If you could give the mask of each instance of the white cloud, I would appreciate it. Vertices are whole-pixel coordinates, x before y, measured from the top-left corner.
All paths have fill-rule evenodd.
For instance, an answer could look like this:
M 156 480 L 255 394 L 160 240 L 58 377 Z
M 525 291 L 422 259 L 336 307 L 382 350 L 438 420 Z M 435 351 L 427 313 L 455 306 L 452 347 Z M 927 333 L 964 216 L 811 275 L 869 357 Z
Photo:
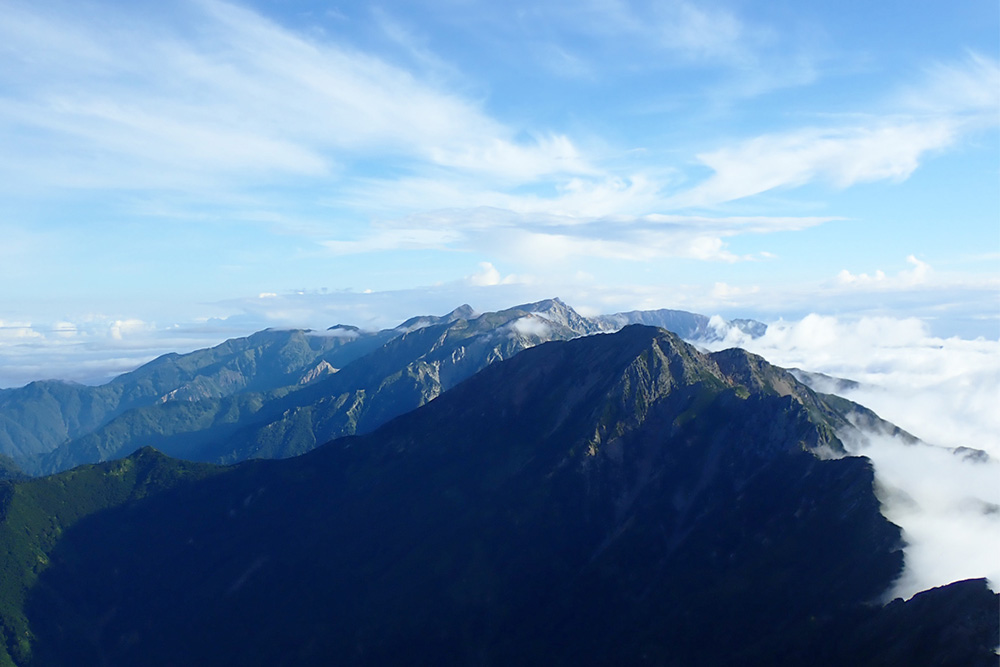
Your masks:
M 478 286 L 487 286 L 500 284 L 501 280 L 501 273 L 494 267 L 492 263 L 487 262 L 483 262 L 479 264 L 481 270 L 477 273 L 470 275 L 467 279 L 470 284 Z
M 846 268 L 827 279 L 775 284 L 756 282 L 731 286 L 743 290 L 738 300 L 729 300 L 711 285 L 702 286 L 685 294 L 685 307 L 700 312 L 726 311 L 737 317 L 753 317 L 764 320 L 803 318 L 811 312 L 833 312 L 872 317 L 918 318 L 938 336 L 948 337 L 957 335 L 969 338 L 980 336 L 996 338 L 1000 331 L 992 322 L 1000 304 L 1000 278 L 938 269 L 910 254 L 905 260 L 909 268 L 889 265 L 885 269 L 855 273 Z
M 535 336 L 543 338 L 550 334 L 551 329 L 551 325 L 548 321 L 541 317 L 533 315 L 529 315 L 518 319 L 511 323 L 510 325 L 515 331 L 524 336 Z
M 145 333 L 155 330 L 155 325 L 144 322 L 141 320 L 132 318 L 124 320 L 116 320 L 112 322 L 108 330 L 111 337 L 116 340 L 122 340 L 126 337 L 140 333 Z
M 59 320 L 52 322 L 0 322 L 0 387 L 20 386 L 34 380 L 55 378 L 89 383 L 101 383 L 168 352 L 188 351 L 217 344 L 226 336 L 218 331 L 200 331 L 194 328 L 163 327 L 137 318 L 127 317 L 113 317 L 97 314 L 83 314 L 72 320 Z
M 15 341 L 27 338 L 37 338 L 42 337 L 42 334 L 34 329 L 30 322 L 16 321 L 8 321 L 0 320 L 0 340 L 5 341 Z
M 868 285 L 875 283 L 882 283 L 887 279 L 884 271 L 878 270 L 870 277 L 867 273 L 853 274 L 845 268 L 838 273 L 837 278 L 838 283 L 845 285 L 859 284 Z
M 886 596 L 908 598 L 920 591 L 963 579 L 987 577 L 995 591 L 1000 584 L 1000 520 L 1000 460 L 975 461 L 941 448 L 907 444 L 898 438 L 872 435 L 866 445 L 852 448 L 853 453 L 870 457 L 875 465 L 883 514 L 901 527 L 906 545 L 904 549 L 904 572 Z
M 859 183 L 881 180 L 904 180 L 912 174 L 924 153 L 949 146 L 955 139 L 956 131 L 951 123 L 943 120 L 917 122 L 879 123 L 869 126 L 795 130 L 787 133 L 764 135 L 742 142 L 736 146 L 698 155 L 698 160 L 714 172 L 708 179 L 672 199 L 674 206 L 708 206 L 747 197 L 778 188 L 796 187 L 815 181 L 824 181 L 843 188 Z
M 861 387 L 841 393 L 871 410 L 934 446 L 908 446 L 899 440 L 872 435 L 868 447 L 848 443 L 875 462 L 876 478 L 883 489 L 883 512 L 904 529 L 906 572 L 891 592 L 904 596 L 962 578 L 989 576 L 994 587 L 1000 585 L 1000 564 L 995 557 L 1000 550 L 1000 410 L 1000 340 L 969 340 L 932 337 L 921 320 L 872 317 L 850 320 L 813 314 L 798 321 L 773 323 L 763 337 L 754 341 L 734 330 L 727 340 L 711 347 L 742 346 L 781 366 L 800 368 L 858 381 Z M 940 447 L 981 449 L 991 454 L 991 462 L 973 462 Z
M 590 218 L 613 215 L 643 215 L 662 209 L 665 176 L 656 177 L 643 173 L 633 173 L 628 175 L 580 174 L 552 180 L 551 187 L 512 192 L 501 187 L 503 183 L 478 179 L 467 173 L 434 173 L 390 179 L 370 179 L 356 183 L 348 194 L 339 196 L 334 202 L 339 205 L 372 207 L 394 217 L 400 211 L 462 210 L 487 208 L 502 209 L 517 214 L 531 214 Z
M 742 287 L 732 286 L 722 282 L 716 282 L 713 286 L 711 292 L 712 297 L 724 302 L 730 302 L 737 298 L 741 298 L 747 295 L 759 292 L 759 286 Z
M 871 275 L 864 273 L 856 275 L 845 269 L 838 273 L 836 280 L 839 284 L 847 286 L 872 287 L 888 289 L 895 288 L 905 288 L 925 284 L 930 277 L 932 269 L 929 264 L 918 259 L 913 255 L 909 255 L 905 260 L 914 268 L 901 271 L 894 277 L 889 277 L 881 270 L 877 270 Z
M 440 148 L 434 147 L 428 153 L 433 162 L 467 171 L 491 173 L 513 182 L 529 182 L 545 175 L 571 173 L 597 173 L 596 169 L 590 166 L 568 137 L 560 135 L 536 138 L 530 145 L 521 145 L 499 138 L 472 140 L 466 145 L 453 145 Z
M 99 187 L 192 187 L 218 185 L 219 178 L 294 175 L 337 179 L 341 164 L 356 155 L 379 155 L 477 172 L 509 181 L 523 182 L 554 173 L 590 173 L 594 170 L 569 138 L 553 133 L 526 140 L 515 139 L 517 132 L 484 114 L 478 103 L 465 99 L 386 61 L 328 42 L 321 42 L 290 31 L 249 10 L 222 2 L 207 0 L 175 6 L 184 21 L 116 10 L 116 27 L 109 30 L 99 13 L 59 12 L 43 6 L 15 3 L 0 16 L 0 32 L 10 46 L 0 53 L 0 79 L 19 94 L 0 97 L 0 134 L 10 138 L 2 165 L 13 177 L 27 169 L 31 179 L 49 185 Z M 35 155 L 61 156 L 39 162 Z
M 1000 123 L 1000 61 L 972 53 L 960 64 L 939 63 L 930 68 L 921 83 L 895 95 L 892 101 L 893 113 L 861 122 L 835 124 L 828 127 L 814 127 L 757 136 L 720 149 L 699 154 L 697 160 L 714 172 L 709 178 L 669 200 L 673 206 L 708 206 L 744 198 L 779 188 L 792 188 L 815 182 L 824 182 L 839 188 L 846 188 L 856 184 L 884 180 L 901 181 L 910 177 L 927 153 L 951 147 L 965 133 Z
M 446 229 L 394 228 L 395 229 L 377 228 L 372 233 L 358 240 L 345 241 L 341 240 L 331 240 L 319 242 L 326 250 L 335 255 L 359 254 L 401 249 L 410 250 L 437 249 L 446 249 L 451 245 L 461 240 L 462 236 L 455 231 Z
M 963 62 L 955 63 L 937 62 L 926 70 L 924 82 L 903 91 L 900 95 L 903 104 L 923 113 L 983 116 L 985 121 L 991 124 L 998 123 L 997 110 L 1000 106 L 1000 61 L 975 53 L 969 53 Z
M 479 262 L 479 271 L 470 275 L 465 278 L 465 283 L 474 287 L 493 287 L 503 285 L 526 285 L 533 282 L 533 277 L 528 275 L 520 274 L 510 274 L 504 275 L 490 262 Z
M 776 41 L 776 33 L 767 27 L 755 24 L 725 8 L 680 0 L 668 2 L 638 3 L 606 2 L 599 0 L 573 6 L 572 12 L 568 12 L 561 17 L 564 23 L 590 35 L 628 35 L 630 49 L 647 57 L 654 53 L 670 63 L 675 61 L 713 64 L 738 68 L 744 72 L 760 64 L 768 47 Z
M 544 212 L 520 213 L 505 209 L 481 207 L 473 209 L 446 209 L 383 222 L 367 236 L 355 241 L 325 241 L 324 246 L 338 254 L 369 252 L 377 250 L 430 248 L 477 251 L 506 261 L 544 266 L 548 263 L 564 263 L 572 259 L 617 259 L 647 261 L 670 257 L 680 257 L 710 261 L 733 262 L 752 258 L 737 256 L 726 248 L 726 239 L 745 234 L 760 234 L 803 229 L 828 222 L 834 218 L 743 216 L 717 217 L 666 215 L 629 216 L 560 215 Z
M 679 52 L 692 59 L 707 59 L 742 64 L 753 58 L 752 51 L 758 45 L 760 34 L 752 30 L 734 14 L 726 10 L 695 5 L 687 2 L 658 3 L 657 10 L 658 23 L 651 27 L 661 39 L 662 48 Z

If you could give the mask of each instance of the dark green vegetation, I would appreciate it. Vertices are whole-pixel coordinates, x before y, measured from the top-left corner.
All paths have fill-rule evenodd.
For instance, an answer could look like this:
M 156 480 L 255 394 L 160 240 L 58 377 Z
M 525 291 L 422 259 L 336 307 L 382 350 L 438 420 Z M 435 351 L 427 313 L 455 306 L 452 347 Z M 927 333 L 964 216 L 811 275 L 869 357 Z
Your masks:
M 843 450 L 835 432 L 850 429 L 843 411 L 861 408 L 814 393 L 786 373 L 741 350 L 703 356 L 671 333 L 646 327 L 628 327 L 617 334 L 546 343 L 491 366 L 436 399 L 366 435 L 342 438 L 294 459 L 247 462 L 228 468 L 183 464 L 146 449 L 123 461 L 87 467 L 40 480 L 2 485 L 0 553 L 4 589 L 2 619 L 8 653 L 18 665 L 106 664 L 293 665 L 313 664 L 778 665 L 995 664 L 997 599 L 981 581 L 964 582 L 883 607 L 876 602 L 901 569 L 900 530 L 880 515 L 870 463 L 864 458 L 831 458 Z
M 639 321 L 668 327 L 684 336 L 706 338 L 715 334 L 706 316 L 670 310 L 626 313 L 592 319 L 583 318 L 557 298 L 478 316 L 466 305 L 442 317 L 417 317 L 391 330 L 365 332 L 341 324 L 325 332 L 266 331 L 186 355 L 167 355 L 97 388 L 46 380 L 0 393 L 0 449 L 30 474 L 49 474 L 77 465 L 120 458 L 146 445 L 173 456 L 198 461 L 229 463 L 250 458 L 281 458 L 300 454 L 334 437 L 368 432 L 396 416 L 420 406 L 491 363 L 548 340 L 565 340 Z M 740 325 L 761 328 L 760 322 Z
M 84 466 L 53 477 L 0 485 L 0 600 L 0 613 L 4 642 L 0 650 L 0 665 L 29 664 L 33 635 L 24 614 L 26 601 L 40 574 L 51 564 L 49 556 L 65 533 L 82 519 L 97 512 L 135 502 L 168 489 L 179 488 L 223 469 L 218 467 L 169 459 L 151 450 L 142 450 L 129 458 L 105 464 Z

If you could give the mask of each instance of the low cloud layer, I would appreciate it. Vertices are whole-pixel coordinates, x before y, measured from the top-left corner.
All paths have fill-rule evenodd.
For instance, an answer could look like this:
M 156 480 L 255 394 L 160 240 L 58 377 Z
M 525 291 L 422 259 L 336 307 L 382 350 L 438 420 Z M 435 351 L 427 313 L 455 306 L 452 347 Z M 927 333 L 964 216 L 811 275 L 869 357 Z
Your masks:
M 18 387 L 35 380 L 56 379 L 92 384 L 101 384 L 124 372 L 129 371 L 163 354 L 174 352 L 186 352 L 218 344 L 228 337 L 224 328 L 203 323 L 165 326 L 135 318 L 118 318 L 101 315 L 85 315 L 72 321 L 41 322 L 0 320 L 0 388 Z
M 988 577 L 996 590 L 1000 580 L 1000 464 L 1000 341 L 996 340 L 941 339 L 930 335 L 924 323 L 917 319 L 863 318 L 851 320 L 811 315 L 799 321 L 774 323 L 763 338 L 752 340 L 736 331 L 712 347 L 740 346 L 762 355 L 773 363 L 857 381 L 858 387 L 837 393 L 864 406 L 930 444 L 910 445 L 901 440 L 869 433 L 869 443 L 848 443 L 854 453 L 870 457 L 874 463 L 885 515 L 904 529 L 906 569 L 889 595 L 908 597 L 919 591 L 965 578 Z M 991 455 L 985 462 L 957 448 L 979 449 Z
M 871 435 L 868 444 L 852 446 L 852 453 L 869 457 L 875 465 L 879 496 L 885 516 L 903 529 L 905 564 L 904 572 L 886 597 L 909 597 L 923 590 L 955 581 L 971 578 L 987 577 L 995 591 L 1000 585 L 1000 482 L 1000 463 L 996 459 L 980 460 L 963 452 L 925 445 L 911 445 L 899 438 Z
M 794 367 L 857 381 L 861 386 L 844 396 L 874 410 L 881 416 L 933 444 L 949 447 L 971 447 L 985 450 L 1000 460 L 1000 413 L 994 409 L 1000 390 L 1000 340 L 941 338 L 930 335 L 924 321 L 913 318 L 864 317 L 852 320 L 826 316 L 810 315 L 796 322 L 773 323 L 764 337 L 752 341 L 736 330 L 720 345 L 744 347 L 783 367 Z

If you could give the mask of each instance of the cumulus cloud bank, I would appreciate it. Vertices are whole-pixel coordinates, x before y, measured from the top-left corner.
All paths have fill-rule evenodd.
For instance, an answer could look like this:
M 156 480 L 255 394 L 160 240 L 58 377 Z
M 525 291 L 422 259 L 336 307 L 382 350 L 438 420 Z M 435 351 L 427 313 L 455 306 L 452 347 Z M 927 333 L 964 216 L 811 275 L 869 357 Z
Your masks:
M 885 516 L 903 529 L 905 562 L 905 570 L 886 597 L 908 598 L 920 591 L 954 581 L 986 576 L 995 590 L 1000 586 L 1000 483 L 1000 463 L 996 459 L 978 460 L 962 452 L 933 446 L 907 444 L 903 439 L 870 434 L 868 443 L 849 445 L 852 454 L 868 456 L 875 465 L 879 496 Z
M 23 321 L 0 321 L 0 388 L 20 386 L 34 380 L 54 378 L 87 383 L 101 383 L 167 352 L 195 349 L 219 342 L 216 336 L 207 337 L 190 330 L 184 332 L 173 327 L 162 328 L 153 323 L 134 318 L 119 318 L 88 314 L 74 321 L 39 322 Z
M 544 337 L 549 334 L 551 327 L 547 320 L 537 315 L 530 315 L 516 320 L 509 326 L 523 336 L 531 336 Z

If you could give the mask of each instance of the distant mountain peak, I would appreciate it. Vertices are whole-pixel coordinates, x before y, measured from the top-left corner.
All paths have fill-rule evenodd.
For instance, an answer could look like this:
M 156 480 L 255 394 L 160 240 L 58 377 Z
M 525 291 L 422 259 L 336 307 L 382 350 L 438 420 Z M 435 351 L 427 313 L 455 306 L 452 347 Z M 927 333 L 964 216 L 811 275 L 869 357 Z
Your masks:
M 469 304 L 462 304 L 443 317 L 450 321 L 455 321 L 461 319 L 469 320 L 473 319 L 480 314 L 472 308 Z
M 571 329 L 578 335 L 582 335 L 599 332 L 599 328 L 590 320 L 582 316 L 564 302 L 558 296 L 532 303 L 523 304 L 502 312 L 521 311 L 543 318 L 548 321 Z
M 703 341 L 722 341 L 730 330 L 737 330 L 753 338 L 763 336 L 767 329 L 767 324 L 749 319 L 736 319 L 727 321 L 718 316 L 709 317 L 704 315 L 680 310 L 660 309 L 656 310 L 619 312 L 614 314 L 597 316 L 590 319 L 600 331 L 615 331 L 629 324 L 641 324 L 663 328 L 676 333 L 686 340 Z
M 474 309 L 466 303 L 443 316 L 417 316 L 409 319 L 394 328 L 393 331 L 404 334 L 424 328 L 441 324 L 449 324 L 457 321 L 474 319 L 478 315 Z
M 576 312 L 558 297 L 553 297 L 536 302 L 523 304 L 515 308 L 541 313 L 553 311 L 560 312 Z

